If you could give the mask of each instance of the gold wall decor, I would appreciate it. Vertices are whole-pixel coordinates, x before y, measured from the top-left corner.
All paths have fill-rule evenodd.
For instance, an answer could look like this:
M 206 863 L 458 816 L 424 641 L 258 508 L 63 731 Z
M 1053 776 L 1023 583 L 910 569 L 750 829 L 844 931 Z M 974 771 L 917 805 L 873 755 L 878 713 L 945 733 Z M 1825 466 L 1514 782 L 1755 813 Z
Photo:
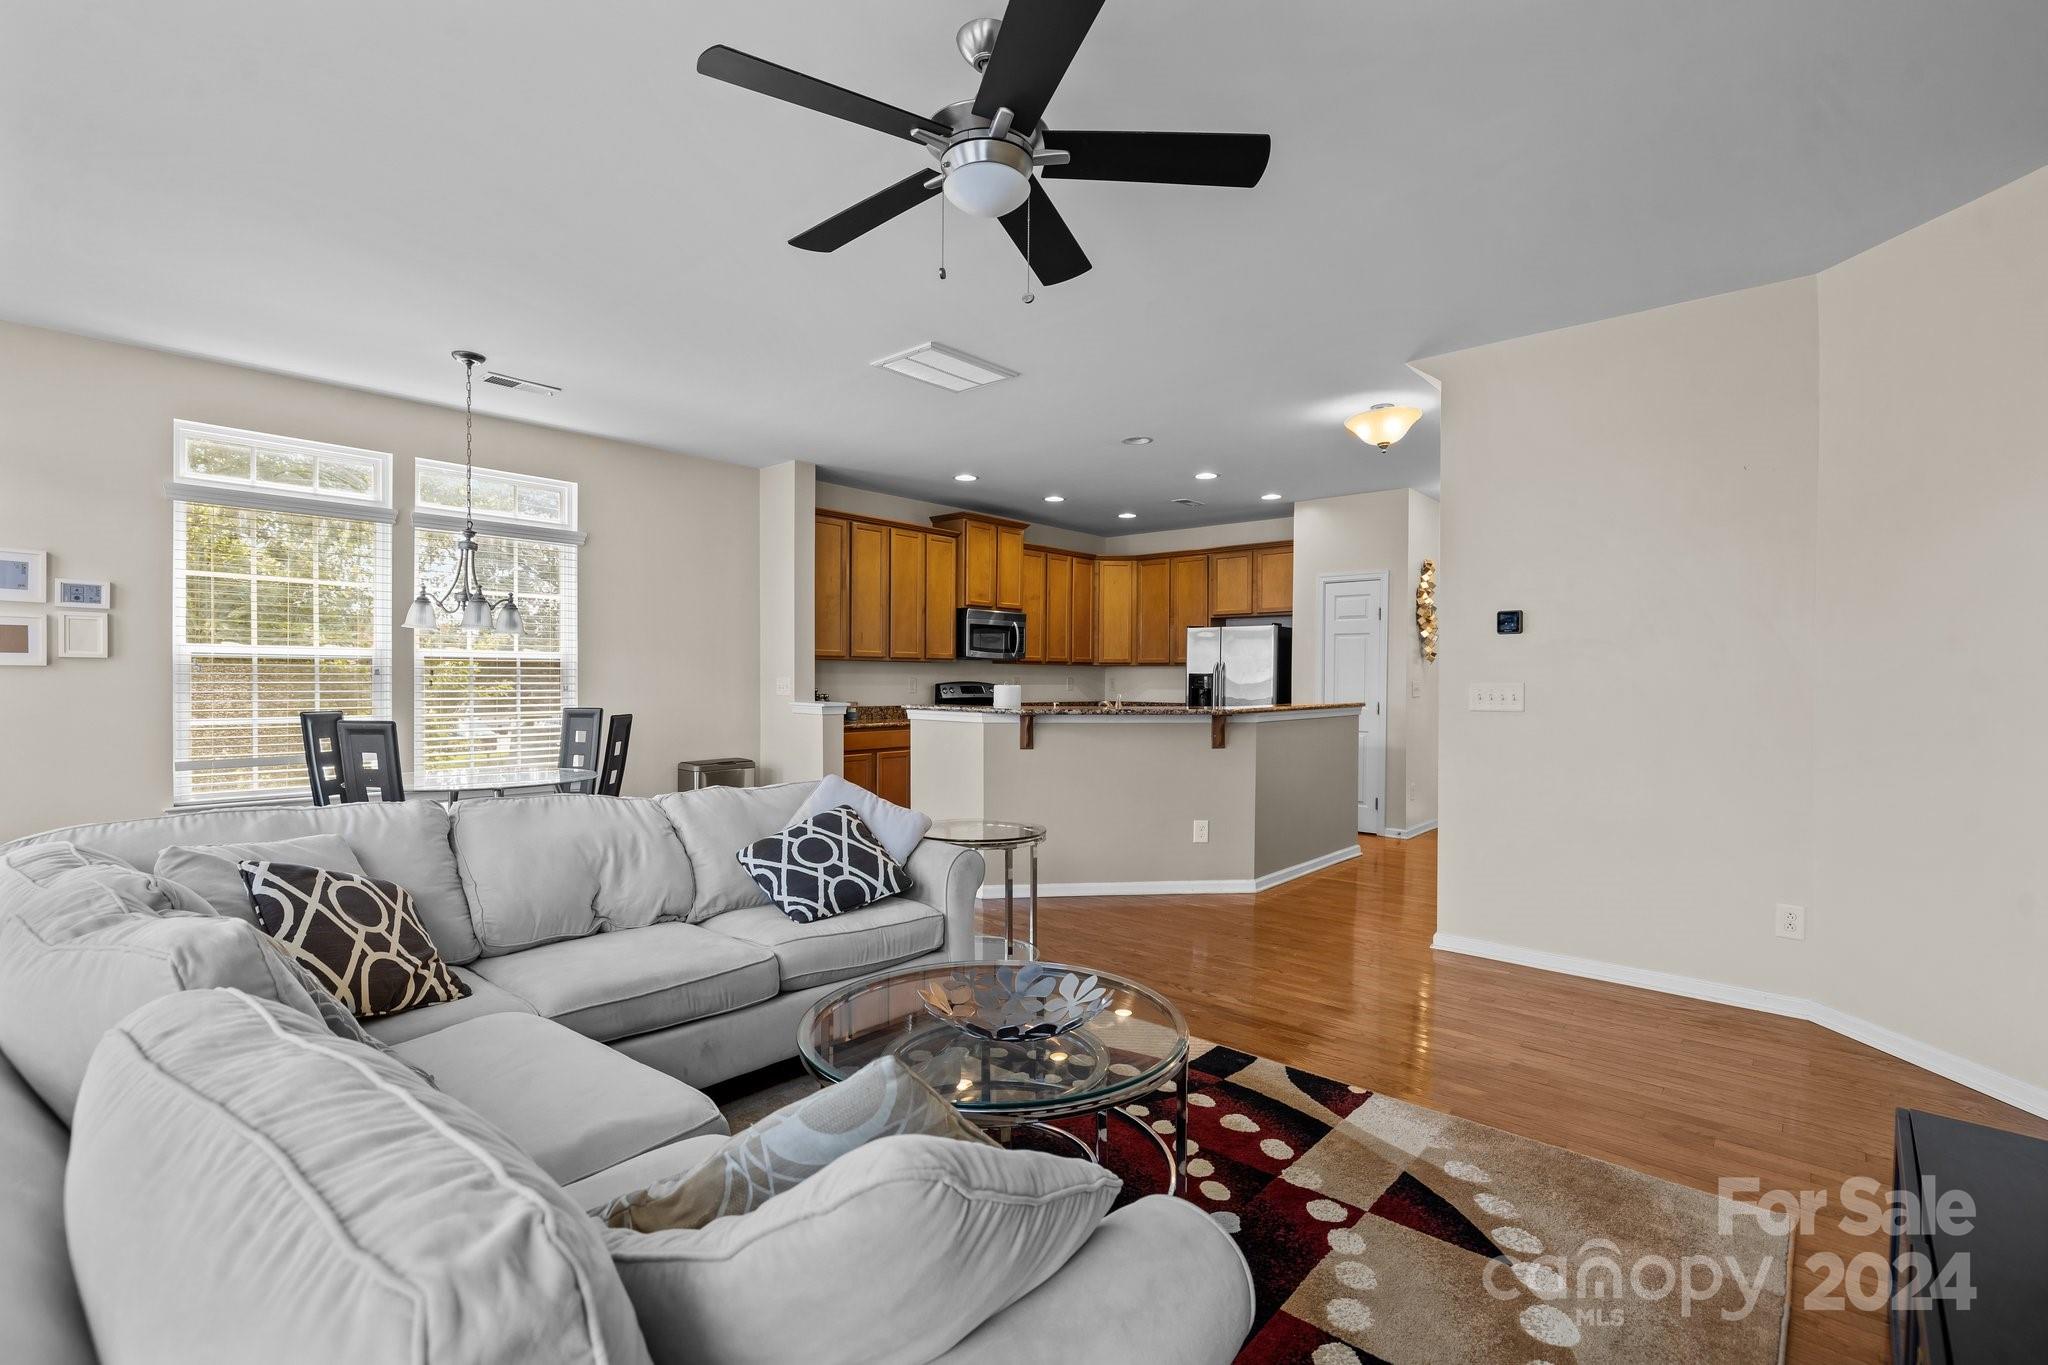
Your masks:
M 1434 560 L 1423 560 L 1415 593 L 1415 613 L 1423 660 L 1434 663 L 1437 657 L 1437 625 L 1435 599 L 1436 567 Z

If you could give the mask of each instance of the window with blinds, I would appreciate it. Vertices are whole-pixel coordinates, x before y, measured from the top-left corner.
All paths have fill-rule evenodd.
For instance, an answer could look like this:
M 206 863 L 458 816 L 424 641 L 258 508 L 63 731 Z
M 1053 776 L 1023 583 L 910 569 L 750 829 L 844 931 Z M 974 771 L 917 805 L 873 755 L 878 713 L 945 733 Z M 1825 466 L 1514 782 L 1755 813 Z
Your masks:
M 389 717 L 391 635 L 389 457 L 383 454 L 181 421 L 174 426 L 173 531 L 173 788 L 178 804 L 212 803 L 306 794 L 298 713 L 334 709 L 353 716 Z
M 486 596 L 516 594 L 524 627 L 518 637 L 445 625 L 414 637 L 414 764 L 422 771 L 505 766 L 555 766 L 558 754 L 562 708 L 576 704 L 577 575 L 576 486 L 571 483 L 478 468 L 474 476 L 479 575 Z M 439 592 L 453 579 L 463 503 L 462 466 L 419 460 L 416 471 L 414 548 L 416 576 L 429 593 Z

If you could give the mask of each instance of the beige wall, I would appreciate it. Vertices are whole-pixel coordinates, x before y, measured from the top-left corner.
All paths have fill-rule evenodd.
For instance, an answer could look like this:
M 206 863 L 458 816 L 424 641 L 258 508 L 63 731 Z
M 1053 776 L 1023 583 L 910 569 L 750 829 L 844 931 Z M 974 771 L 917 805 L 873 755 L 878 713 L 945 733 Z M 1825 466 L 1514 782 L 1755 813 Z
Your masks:
M 791 709 L 793 703 L 811 701 L 815 690 L 815 467 L 807 462 L 785 462 L 758 471 L 759 664 L 757 674 L 759 721 L 757 778 L 763 783 L 811 779 L 838 769 L 840 757 L 824 753 L 825 727 L 817 715 Z
M 1814 897 L 1806 947 L 1826 964 L 1828 1003 L 2038 1084 L 2048 1085 L 2048 1013 L 2041 1004 L 2048 967 L 2048 882 L 2040 850 L 2048 840 L 2048 728 L 2038 696 L 2048 673 L 2048 638 L 2039 625 L 2048 564 L 2048 174 L 2044 170 L 1820 275 L 1821 417 Z
M 2048 171 L 2042 171 L 1815 277 L 1425 361 L 1444 388 L 1440 930 L 1445 934 L 1700 980 L 1800 1011 L 2034 1109 L 2048 1113 L 2048 1019 L 2039 1006 L 2048 939 L 2040 858 L 2048 735 L 2032 696 L 2048 667 L 2036 600 L 2048 573 L 2048 424 L 2041 401 L 2048 364 Z M 1465 687 L 1481 680 L 1525 683 L 1526 714 L 1465 711 Z M 1804 942 L 1774 936 L 1774 904 L 1807 907 Z M 1493 610 L 1526 609 L 1526 637 L 1492 635 Z
M 48 550 L 53 573 L 113 579 L 112 656 L 0 671 L 0 840 L 69 822 L 156 814 L 171 801 L 170 597 L 171 511 L 162 489 L 171 472 L 171 423 L 180 418 L 392 452 L 398 507 L 409 509 L 414 458 L 460 458 L 460 411 L 0 322 L 0 546 Z M 580 701 L 636 714 L 628 788 L 639 793 L 671 789 L 677 759 L 748 752 L 756 735 L 756 472 L 752 469 L 490 417 L 478 418 L 479 464 L 579 482 L 582 525 L 591 537 L 580 558 Z M 410 633 L 394 629 L 394 702 L 402 726 L 410 721 Z M 412 575 L 409 524 L 402 514 L 394 539 L 394 599 L 410 597 Z M 490 405 L 545 401 L 494 397 Z

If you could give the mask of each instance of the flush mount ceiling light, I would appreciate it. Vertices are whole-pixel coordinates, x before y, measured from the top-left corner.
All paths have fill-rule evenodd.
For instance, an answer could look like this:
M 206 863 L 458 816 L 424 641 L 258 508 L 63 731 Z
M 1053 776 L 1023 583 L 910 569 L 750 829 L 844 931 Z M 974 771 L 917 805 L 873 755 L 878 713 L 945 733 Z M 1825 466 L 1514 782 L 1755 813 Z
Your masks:
M 1138 435 L 1122 438 L 1121 443 L 1128 446 L 1142 446 L 1151 444 L 1155 439 L 1150 436 Z
M 1123 520 L 1135 519 L 1137 515 L 1134 511 L 1122 511 L 1117 514 L 1118 519 L 1125 519 Z
M 1345 422 L 1346 428 L 1363 441 L 1385 451 L 1403 438 L 1422 415 L 1421 409 L 1380 402 L 1365 412 L 1354 415 Z
M 1261 500 L 1269 502 L 1282 500 L 1284 495 L 1278 492 L 1268 492 L 1261 495 Z
M 1063 495 L 1053 494 L 1044 496 L 1044 501 L 1048 503 L 1062 503 L 1066 500 Z
M 473 393 L 475 368 L 487 358 L 473 351 L 457 350 L 450 354 L 465 366 L 465 426 L 464 471 L 465 525 L 457 543 L 457 557 L 451 583 L 438 595 L 430 596 L 423 582 L 401 623 L 407 628 L 430 631 L 440 625 L 439 613 L 454 612 L 458 627 L 470 631 L 490 630 L 518 638 L 523 632 L 522 615 L 512 591 L 502 600 L 489 598 L 482 589 L 476 563 L 477 537 L 473 522 Z
M 1194 478 L 1200 481 L 1209 481 L 1217 479 L 1219 476 L 1216 472 L 1210 471 L 1203 471 L 1195 473 Z
M 977 481 L 978 476 L 971 473 L 959 473 L 954 476 L 954 480 L 957 482 L 969 483 Z
M 872 365 L 953 392 L 964 391 L 1018 377 L 1015 372 L 937 343 L 928 341 L 904 351 L 873 361 Z

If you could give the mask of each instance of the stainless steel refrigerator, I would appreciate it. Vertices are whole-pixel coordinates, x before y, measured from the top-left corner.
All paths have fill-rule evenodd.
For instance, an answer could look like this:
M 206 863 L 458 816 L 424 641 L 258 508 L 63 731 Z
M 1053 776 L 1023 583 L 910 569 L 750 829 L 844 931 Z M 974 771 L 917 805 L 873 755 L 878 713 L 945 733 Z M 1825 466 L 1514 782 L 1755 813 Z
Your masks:
M 1291 627 L 1277 624 L 1189 628 L 1187 633 L 1186 666 L 1187 699 L 1190 706 L 1238 707 L 1285 704 L 1291 701 Z

